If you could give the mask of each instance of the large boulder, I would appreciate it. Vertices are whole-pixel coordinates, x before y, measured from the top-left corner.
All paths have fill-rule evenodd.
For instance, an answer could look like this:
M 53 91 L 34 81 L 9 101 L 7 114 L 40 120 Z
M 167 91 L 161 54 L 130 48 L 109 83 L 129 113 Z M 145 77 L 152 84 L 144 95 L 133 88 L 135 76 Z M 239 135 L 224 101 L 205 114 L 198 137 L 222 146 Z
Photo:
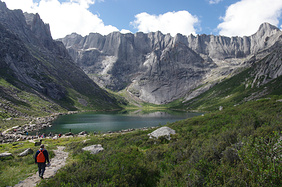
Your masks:
M 171 134 L 175 134 L 175 130 L 172 129 L 168 127 L 162 127 L 156 130 L 151 133 L 150 133 L 147 135 L 151 137 L 149 138 L 156 138 L 163 137 L 163 136 L 168 140 L 170 140 L 170 136 Z
M 29 154 L 33 154 L 33 150 L 30 148 L 27 149 L 21 153 L 17 155 L 20 157 L 27 156 Z
M 104 150 L 104 148 L 100 145 L 102 144 L 95 144 L 97 145 L 93 145 L 82 148 L 83 151 L 90 151 L 91 154 L 96 154 Z

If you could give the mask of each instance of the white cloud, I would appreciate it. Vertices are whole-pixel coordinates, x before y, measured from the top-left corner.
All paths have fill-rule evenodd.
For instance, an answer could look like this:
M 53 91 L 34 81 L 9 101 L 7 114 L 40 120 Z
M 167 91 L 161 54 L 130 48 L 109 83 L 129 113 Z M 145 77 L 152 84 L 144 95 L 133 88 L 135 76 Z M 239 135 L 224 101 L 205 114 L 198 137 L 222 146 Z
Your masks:
M 164 14 L 158 15 L 151 15 L 145 12 L 136 15 L 134 20 L 131 24 L 140 31 L 145 33 L 152 32 L 160 31 L 165 34 L 169 33 L 174 36 L 178 33 L 180 33 L 184 35 L 195 34 L 195 30 L 194 25 L 198 23 L 199 21 L 197 17 L 196 16 L 192 16 L 189 12 L 185 11 L 179 11 L 177 12 L 168 12 Z
M 278 26 L 279 22 L 279 17 L 281 16 L 282 6 L 282 0 L 242 0 L 231 5 L 227 8 L 225 16 L 222 18 L 223 22 L 219 24 L 217 28 L 221 31 L 218 34 L 228 36 L 248 36 L 253 34 L 257 31 L 259 27 L 263 22 L 267 22 L 274 25 Z
M 91 32 L 95 32 L 106 35 L 107 34 L 114 31 L 118 31 L 118 29 L 111 25 L 104 25 L 103 21 L 96 15 L 90 12 L 88 8 L 95 3 L 95 0 L 67 0 L 61 3 L 57 0 L 42 0 L 36 1 L 39 3 L 34 3 L 33 0 L 4 0 L 9 8 L 12 9 L 21 9 L 25 12 L 34 13 L 39 13 L 40 16 L 45 23 L 49 23 L 52 35 L 55 39 L 63 37 L 74 32 L 75 32 L 84 36 Z
M 209 0 L 209 4 L 218 4 L 220 2 L 224 0 Z
M 34 3 L 33 0 L 1 0 L 4 1 L 9 9 L 21 9 L 27 12 L 34 12 L 34 9 L 37 5 L 37 3 Z
M 123 34 L 132 33 L 130 30 L 122 29 L 120 32 Z
M 71 3 L 74 3 L 72 2 L 77 3 L 81 6 L 87 9 L 88 8 L 90 8 L 88 7 L 96 2 L 93 0 L 70 0 Z

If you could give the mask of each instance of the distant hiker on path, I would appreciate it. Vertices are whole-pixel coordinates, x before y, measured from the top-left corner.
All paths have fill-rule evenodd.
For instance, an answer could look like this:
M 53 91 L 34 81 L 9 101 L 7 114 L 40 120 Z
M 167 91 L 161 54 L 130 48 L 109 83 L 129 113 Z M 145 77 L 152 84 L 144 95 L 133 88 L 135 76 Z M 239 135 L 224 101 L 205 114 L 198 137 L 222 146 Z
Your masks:
M 38 165 L 39 177 L 43 179 L 43 175 L 45 170 L 46 165 L 46 161 L 48 162 L 48 166 L 50 164 L 49 157 L 48 153 L 46 149 L 44 149 L 44 145 L 43 143 L 40 147 L 40 149 L 36 152 L 35 157 L 35 163 L 39 164 Z

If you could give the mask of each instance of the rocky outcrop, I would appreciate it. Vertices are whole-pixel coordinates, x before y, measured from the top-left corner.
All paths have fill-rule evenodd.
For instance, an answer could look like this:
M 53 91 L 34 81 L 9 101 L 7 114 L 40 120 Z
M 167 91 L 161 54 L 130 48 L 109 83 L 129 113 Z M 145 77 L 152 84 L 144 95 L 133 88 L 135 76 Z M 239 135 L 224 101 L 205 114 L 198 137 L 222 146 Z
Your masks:
M 63 42 L 75 62 L 79 66 L 99 85 L 115 91 L 125 89 L 136 97 L 146 102 L 158 104 L 162 104 L 170 102 L 183 96 L 188 93 L 193 93 L 193 95 L 198 95 L 215 84 L 215 82 L 206 85 L 204 89 L 200 90 L 196 93 L 192 90 L 207 82 L 206 77 L 218 67 L 224 71 L 219 73 L 222 78 L 226 77 L 238 69 L 249 64 L 244 62 L 247 58 L 273 46 L 280 37 L 282 32 L 277 28 L 267 23 L 263 23 L 256 33 L 251 36 L 239 37 L 231 37 L 208 35 L 193 35 L 185 36 L 178 34 L 174 37 L 168 34 L 164 36 L 161 32 L 149 33 L 123 34 L 115 32 L 105 36 L 96 33 L 92 33 L 84 37 L 74 33 L 59 40 Z M 229 68 L 220 68 L 220 64 Z
M 252 82 L 252 87 L 257 86 L 255 87 L 259 87 L 277 78 L 282 75 L 282 36 L 280 36 L 280 40 L 279 40 L 270 48 L 264 52 L 265 51 L 261 52 L 264 53 L 269 54 L 260 62 L 255 64 L 254 67 L 254 71 L 252 75 L 255 78 Z
M 56 47 L 52 38 L 49 25 L 44 23 L 41 19 L 39 15 L 40 14 L 34 14 L 24 13 L 27 25 L 28 25 L 32 33 L 34 34 L 36 38 L 40 38 L 39 43 L 40 41 L 40 44 L 52 50 L 52 47 Z

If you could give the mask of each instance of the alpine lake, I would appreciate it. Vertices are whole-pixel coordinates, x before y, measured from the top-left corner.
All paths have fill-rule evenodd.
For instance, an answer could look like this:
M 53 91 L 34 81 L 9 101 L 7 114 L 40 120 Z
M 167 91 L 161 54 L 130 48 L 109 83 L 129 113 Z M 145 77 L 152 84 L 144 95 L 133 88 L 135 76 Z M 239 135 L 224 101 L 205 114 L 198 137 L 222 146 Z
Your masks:
M 133 129 L 137 129 L 153 127 L 160 126 L 177 121 L 189 118 L 196 116 L 202 115 L 204 113 L 190 113 L 178 111 L 144 111 L 122 111 L 100 112 L 86 112 L 60 116 L 52 123 L 52 127 L 48 127 L 39 131 L 40 134 L 44 133 L 47 134 L 51 133 L 56 134 L 62 133 L 63 134 L 71 131 L 72 133 L 76 134 L 80 132 L 85 131 L 89 133 L 98 133 L 117 132 L 122 130 Z

